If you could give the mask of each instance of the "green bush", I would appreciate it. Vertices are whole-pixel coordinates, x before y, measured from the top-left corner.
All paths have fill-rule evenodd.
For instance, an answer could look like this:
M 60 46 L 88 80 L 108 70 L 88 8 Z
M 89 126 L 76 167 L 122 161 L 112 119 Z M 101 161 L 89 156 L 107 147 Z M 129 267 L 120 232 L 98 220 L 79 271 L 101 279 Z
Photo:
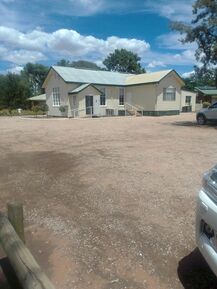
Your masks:
M 40 110 L 45 113 L 47 113 L 49 110 L 49 108 L 47 104 L 45 103 L 46 104 L 41 104 L 40 106 Z
M 25 115 L 23 116 L 28 115 L 44 115 L 46 111 L 45 112 L 44 107 L 42 110 L 41 106 L 37 106 L 37 107 L 31 110 L 22 110 L 20 115 L 18 112 L 18 110 L 14 109 L 13 110 L 7 109 L 1 109 L 0 112 L 0 116 L 20 116 Z
M 210 104 L 212 103 L 207 102 L 203 102 L 202 106 L 203 104 L 203 108 L 207 108 L 212 105 Z
M 60 106 L 59 109 L 59 111 L 63 113 L 66 112 L 66 106 Z

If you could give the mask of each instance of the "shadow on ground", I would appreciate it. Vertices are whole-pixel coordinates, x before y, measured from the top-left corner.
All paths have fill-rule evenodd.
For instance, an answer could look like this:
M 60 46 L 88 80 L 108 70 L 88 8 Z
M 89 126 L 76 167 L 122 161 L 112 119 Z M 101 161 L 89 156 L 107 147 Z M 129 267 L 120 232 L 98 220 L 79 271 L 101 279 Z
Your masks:
M 13 269 L 8 259 L 9 258 L 4 258 L 0 259 L 0 289 L 22 289 L 17 278 Z
M 201 254 L 197 248 L 195 250 L 181 260 L 179 262 L 177 271 L 178 275 L 179 278 L 182 284 L 185 289 L 216 289 L 217 287 L 217 279 L 216 277 L 211 270 Z
M 176 121 L 178 122 L 173 122 L 172 125 L 177 126 L 192 127 L 203 128 L 201 127 L 205 128 L 208 127 L 217 129 L 217 122 L 212 122 L 208 123 L 205 125 L 198 125 L 196 121 Z

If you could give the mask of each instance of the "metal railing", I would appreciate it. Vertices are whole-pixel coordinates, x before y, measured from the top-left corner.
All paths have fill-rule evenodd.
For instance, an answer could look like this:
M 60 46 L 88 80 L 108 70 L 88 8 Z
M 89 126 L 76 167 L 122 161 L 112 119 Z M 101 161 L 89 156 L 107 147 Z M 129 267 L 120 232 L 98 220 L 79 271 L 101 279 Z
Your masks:
M 132 105 L 128 103 L 124 103 L 126 104 L 124 105 L 126 110 L 129 111 L 133 111 L 136 116 L 138 113 L 142 113 L 140 114 L 143 115 L 144 108 L 142 106 L 138 105 Z
M 86 117 L 91 117 L 92 119 L 93 113 L 93 106 L 91 106 L 81 109 L 79 109 L 79 108 L 71 110 L 72 116 L 73 118 Z
M 140 112 L 142 116 L 143 114 L 144 108 L 138 105 L 139 106 L 135 106 L 128 103 L 125 103 L 123 107 L 112 108 L 108 107 L 98 107 L 95 111 L 93 106 L 90 106 L 82 109 L 76 108 L 78 109 L 72 109 L 71 112 L 71 117 L 75 118 L 84 117 L 88 117 L 92 118 L 93 116 L 96 117 L 103 117 L 122 116 L 130 116 L 132 115 L 131 111 L 136 117 Z

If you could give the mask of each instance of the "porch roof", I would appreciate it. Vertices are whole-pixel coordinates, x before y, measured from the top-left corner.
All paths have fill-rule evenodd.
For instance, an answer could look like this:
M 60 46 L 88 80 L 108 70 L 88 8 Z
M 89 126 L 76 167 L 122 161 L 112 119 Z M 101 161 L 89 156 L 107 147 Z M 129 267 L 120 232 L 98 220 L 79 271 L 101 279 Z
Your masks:
M 204 95 L 213 96 L 217 96 L 217 89 L 213 88 L 195 88 L 196 90 L 204 94 Z
M 102 92 L 92 84 L 90 83 L 85 83 L 87 84 L 83 84 L 79 86 L 73 90 L 68 92 L 70 94 L 75 94 L 79 93 L 88 87 L 91 86 L 101 94 L 102 94 Z
M 39 95 L 28 98 L 29 101 L 46 101 L 46 94 L 43 94 Z

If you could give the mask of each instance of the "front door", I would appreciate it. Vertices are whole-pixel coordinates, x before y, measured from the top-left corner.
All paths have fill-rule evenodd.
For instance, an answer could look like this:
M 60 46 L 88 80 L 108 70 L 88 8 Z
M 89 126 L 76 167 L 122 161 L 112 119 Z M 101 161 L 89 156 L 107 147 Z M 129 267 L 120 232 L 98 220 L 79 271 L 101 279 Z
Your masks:
M 86 95 L 85 99 L 86 113 L 88 115 L 93 114 L 93 96 L 91 95 Z

